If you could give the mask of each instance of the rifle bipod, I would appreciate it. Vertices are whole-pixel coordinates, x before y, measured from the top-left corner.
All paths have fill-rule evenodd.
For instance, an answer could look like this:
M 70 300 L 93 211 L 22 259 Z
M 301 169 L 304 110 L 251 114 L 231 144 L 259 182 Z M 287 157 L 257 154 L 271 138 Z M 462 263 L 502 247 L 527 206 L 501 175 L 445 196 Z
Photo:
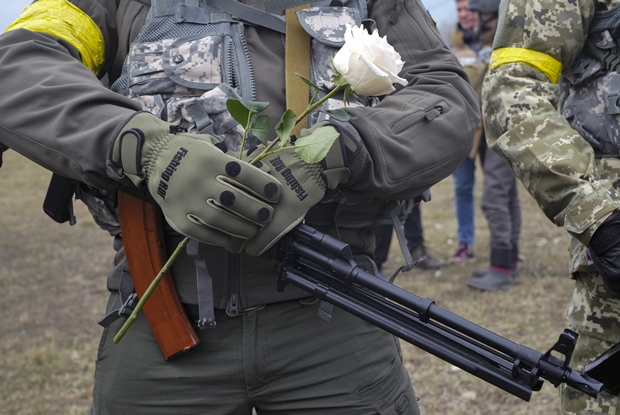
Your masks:
M 349 245 L 305 225 L 299 225 L 280 242 L 277 254 L 283 265 L 278 285 L 280 291 L 289 283 L 362 319 L 474 375 L 528 402 L 533 391 L 539 391 L 545 379 L 557 387 L 562 383 L 596 398 L 603 387 L 601 382 L 573 370 L 569 365 L 578 334 L 567 329 L 561 334 L 556 344 L 543 354 L 527 347 L 513 342 L 435 305 L 432 300 L 422 298 L 362 270 L 354 261 Z M 552 355 L 552 351 L 564 355 L 563 360 Z

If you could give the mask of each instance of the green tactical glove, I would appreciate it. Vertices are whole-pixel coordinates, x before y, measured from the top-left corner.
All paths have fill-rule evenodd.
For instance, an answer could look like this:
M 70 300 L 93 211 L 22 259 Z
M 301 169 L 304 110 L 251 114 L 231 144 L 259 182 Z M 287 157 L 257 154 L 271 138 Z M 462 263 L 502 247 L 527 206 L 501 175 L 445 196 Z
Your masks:
M 275 211 L 273 221 L 267 225 L 254 237 L 246 242 L 245 251 L 250 255 L 260 255 L 272 246 L 283 236 L 304 219 L 308 210 L 322 199 L 328 189 L 334 190 L 341 185 L 346 184 L 362 170 L 367 157 L 367 152 L 361 143 L 361 138 L 351 124 L 332 121 L 326 123 L 319 123 L 309 129 L 301 129 L 300 138 L 311 134 L 317 128 L 324 126 L 331 126 L 339 133 L 339 137 L 332 146 L 323 160 L 319 163 L 308 163 L 299 158 L 294 149 L 281 150 L 270 156 L 263 158 L 257 166 L 268 172 L 283 185 L 282 195 L 278 203 L 272 205 Z M 251 161 L 265 149 L 262 145 L 257 148 L 243 154 L 243 160 Z
M 142 112 L 132 117 L 118 135 L 111 150 L 111 160 L 122 167 L 124 174 L 137 186 L 145 185 L 162 210 L 168 223 L 181 234 L 208 244 L 223 246 L 234 252 L 240 249 L 239 238 L 249 240 L 274 219 L 273 204 L 277 204 L 283 197 L 283 187 L 275 177 L 247 163 L 224 153 L 228 150 L 212 136 L 178 132 L 175 127 L 148 113 Z
M 327 185 L 323 175 L 324 168 L 321 163 L 307 163 L 298 157 L 293 149 L 285 149 L 262 159 L 257 166 L 270 173 L 283 187 L 279 202 L 272 205 L 274 209 L 273 220 L 245 244 L 245 250 L 249 255 L 257 256 L 265 252 L 294 227 L 302 221 L 308 210 L 322 199 L 327 189 Z M 250 161 L 263 151 L 264 145 L 244 153 L 243 159 Z

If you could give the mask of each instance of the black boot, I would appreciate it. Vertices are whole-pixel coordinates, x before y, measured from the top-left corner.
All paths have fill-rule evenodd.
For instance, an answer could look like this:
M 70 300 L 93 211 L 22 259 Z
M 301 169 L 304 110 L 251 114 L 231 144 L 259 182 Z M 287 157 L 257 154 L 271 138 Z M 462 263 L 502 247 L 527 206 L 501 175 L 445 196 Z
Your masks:
M 434 269 L 438 269 L 446 266 L 446 262 L 443 261 L 430 255 L 423 244 L 422 244 L 412 250 L 411 253 L 412 258 L 414 261 L 420 261 L 414 266 L 427 270 Z

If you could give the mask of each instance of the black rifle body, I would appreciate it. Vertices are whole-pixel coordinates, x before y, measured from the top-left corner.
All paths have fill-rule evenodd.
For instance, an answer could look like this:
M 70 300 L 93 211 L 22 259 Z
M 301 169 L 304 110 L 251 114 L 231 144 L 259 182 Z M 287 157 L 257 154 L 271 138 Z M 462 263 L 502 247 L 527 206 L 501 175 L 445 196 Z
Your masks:
M 419 297 L 363 270 L 353 261 L 350 246 L 302 223 L 280 241 L 276 254 L 283 263 L 278 289 L 282 290 L 289 283 L 362 319 L 528 402 L 532 392 L 540 390 L 544 378 L 555 386 L 564 383 L 591 396 L 597 397 L 603 385 L 596 380 L 573 370 L 569 365 L 578 334 L 567 329 L 561 334 L 557 343 L 544 354 L 509 340 L 439 307 L 431 300 Z M 564 356 L 563 360 L 552 355 L 553 351 Z

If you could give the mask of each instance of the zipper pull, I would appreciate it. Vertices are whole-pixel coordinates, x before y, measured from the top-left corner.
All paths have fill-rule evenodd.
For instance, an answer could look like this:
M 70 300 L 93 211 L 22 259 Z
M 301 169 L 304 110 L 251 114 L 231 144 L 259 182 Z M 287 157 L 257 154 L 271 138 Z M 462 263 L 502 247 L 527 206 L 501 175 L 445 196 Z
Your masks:
M 232 293 L 230 299 L 227 303 L 226 308 L 226 312 L 228 316 L 234 317 L 238 315 L 239 314 L 238 303 L 238 297 L 236 293 Z
M 443 108 L 440 106 L 435 106 L 425 113 L 425 117 L 428 121 L 432 121 L 433 120 L 443 113 Z

